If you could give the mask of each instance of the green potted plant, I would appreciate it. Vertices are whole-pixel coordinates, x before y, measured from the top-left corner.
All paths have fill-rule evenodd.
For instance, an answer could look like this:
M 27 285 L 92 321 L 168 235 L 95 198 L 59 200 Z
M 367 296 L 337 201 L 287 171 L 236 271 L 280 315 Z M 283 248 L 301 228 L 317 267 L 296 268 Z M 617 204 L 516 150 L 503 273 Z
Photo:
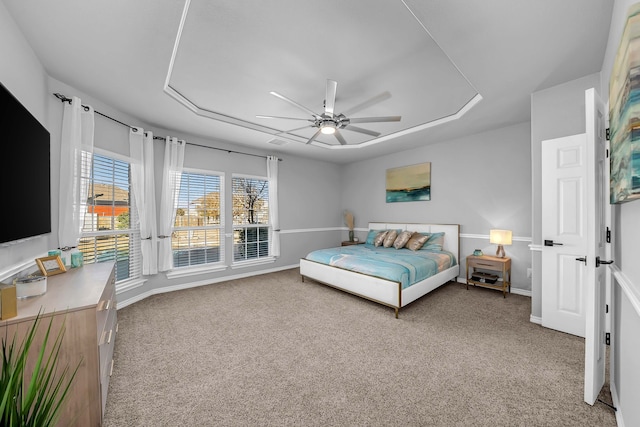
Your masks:
M 0 375 L 0 425 L 10 427 L 51 427 L 55 426 L 68 393 L 72 382 L 77 372 L 79 365 L 71 373 L 68 365 L 59 373 L 58 360 L 60 348 L 64 334 L 65 325 L 64 321 L 49 352 L 45 351 L 50 337 L 53 317 L 51 317 L 46 333 L 37 357 L 33 371 L 29 376 L 25 369 L 41 319 L 39 313 L 24 339 L 19 344 L 15 335 L 9 344 L 7 337 L 2 338 L 2 371 Z

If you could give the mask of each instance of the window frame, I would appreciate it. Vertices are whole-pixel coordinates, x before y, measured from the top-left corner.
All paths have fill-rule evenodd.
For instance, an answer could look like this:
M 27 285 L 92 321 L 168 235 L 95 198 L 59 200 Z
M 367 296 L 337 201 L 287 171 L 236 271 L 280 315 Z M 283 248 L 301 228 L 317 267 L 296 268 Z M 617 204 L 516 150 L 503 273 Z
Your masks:
M 232 245 L 231 268 L 238 268 L 275 262 L 275 258 L 271 253 L 270 243 L 272 238 L 273 228 L 268 213 L 266 223 L 249 224 L 251 223 L 236 224 L 233 212 L 233 199 L 235 194 L 234 189 L 234 179 L 238 178 L 266 181 L 268 191 L 270 191 L 270 185 L 268 177 L 264 176 L 236 173 L 232 173 L 231 180 L 231 231 Z M 236 230 L 241 228 L 245 229 L 250 228 L 267 228 L 267 233 L 268 239 L 266 240 L 268 256 L 259 256 L 259 248 L 257 257 L 236 260 L 235 255 L 236 244 L 235 239 L 235 234 Z M 268 192 L 266 200 L 268 205 L 269 201 Z M 259 236 L 259 230 L 256 230 L 256 236 Z M 260 245 L 260 239 L 255 242 Z
M 117 161 L 128 164 L 129 204 L 129 229 L 124 229 L 81 231 L 79 240 L 84 237 L 97 239 L 106 236 L 127 234 L 129 237 L 129 246 L 130 250 L 129 261 L 129 269 L 133 261 L 133 270 L 134 274 L 123 280 L 116 280 L 116 290 L 119 291 L 129 290 L 142 285 L 147 281 L 142 274 L 142 258 L 138 215 L 135 203 L 135 197 L 132 196 L 133 188 L 131 181 L 131 169 L 132 159 L 128 156 L 106 150 L 94 146 L 91 162 L 91 174 L 94 175 L 95 157 L 96 155 L 108 158 Z M 95 175 L 93 178 L 89 177 L 89 186 L 95 183 Z M 85 212 L 85 220 L 83 220 L 83 230 L 87 214 Z M 131 260 L 131 250 L 133 253 L 133 260 Z M 90 205 L 85 201 L 87 209 Z
M 225 232 L 226 228 L 226 217 L 225 213 L 226 205 L 225 200 L 226 194 L 225 187 L 226 177 L 224 172 L 211 170 L 184 167 L 182 171 L 181 176 L 181 186 L 184 174 L 188 174 L 206 176 L 216 176 L 219 180 L 219 190 L 220 194 L 219 198 L 220 204 L 219 210 L 220 214 L 219 224 L 196 226 L 191 226 L 175 227 L 175 221 L 172 225 L 172 255 L 173 253 L 173 236 L 176 231 L 219 230 L 219 242 L 220 246 L 219 253 L 219 260 L 214 262 L 181 266 L 174 266 L 172 270 L 166 273 L 168 278 L 174 278 L 209 272 L 220 271 L 226 269 L 226 236 Z M 179 207 L 180 188 L 177 188 L 177 199 L 174 204 L 176 211 Z

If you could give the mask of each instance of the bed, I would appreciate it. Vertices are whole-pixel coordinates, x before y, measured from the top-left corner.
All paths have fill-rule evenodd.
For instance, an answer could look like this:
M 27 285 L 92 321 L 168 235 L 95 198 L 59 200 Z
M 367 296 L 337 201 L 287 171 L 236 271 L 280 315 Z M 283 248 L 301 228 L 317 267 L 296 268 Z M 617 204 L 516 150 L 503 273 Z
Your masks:
M 405 265 L 409 271 L 400 275 L 397 269 L 395 275 L 375 269 L 366 263 L 356 269 L 350 260 L 355 257 L 383 264 L 394 254 L 379 250 L 369 243 L 315 251 L 300 260 L 300 272 L 303 282 L 307 278 L 393 308 L 397 319 L 401 308 L 423 296 L 451 280 L 455 280 L 459 274 L 459 224 L 393 223 L 371 222 L 369 226 L 370 235 L 372 230 L 404 230 L 427 234 L 444 233 L 441 253 L 450 254 L 451 261 L 449 265 L 440 264 L 435 272 L 432 268 L 415 267 L 407 264 L 412 263 L 412 250 L 405 248 L 400 249 L 386 248 L 388 252 L 403 254 L 399 263 Z M 447 257 L 440 256 L 438 259 L 442 260 Z

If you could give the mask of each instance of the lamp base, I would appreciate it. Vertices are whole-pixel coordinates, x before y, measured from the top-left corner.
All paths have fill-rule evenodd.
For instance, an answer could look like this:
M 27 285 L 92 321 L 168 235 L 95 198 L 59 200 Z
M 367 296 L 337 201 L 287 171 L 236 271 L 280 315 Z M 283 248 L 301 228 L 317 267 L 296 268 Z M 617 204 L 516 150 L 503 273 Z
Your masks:
M 497 258 L 498 257 L 503 258 L 505 257 L 505 253 L 503 245 L 498 245 L 496 253 Z

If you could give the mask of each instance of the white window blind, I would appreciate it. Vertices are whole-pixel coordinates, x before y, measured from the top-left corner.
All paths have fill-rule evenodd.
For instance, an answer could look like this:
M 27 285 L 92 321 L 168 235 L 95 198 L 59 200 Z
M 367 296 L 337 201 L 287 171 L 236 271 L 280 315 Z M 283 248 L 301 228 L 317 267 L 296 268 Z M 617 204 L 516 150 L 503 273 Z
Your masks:
M 92 160 L 91 175 L 82 177 L 87 183 L 88 193 L 86 199 L 87 208 L 83 224 L 82 234 L 77 248 L 83 253 L 85 263 L 116 261 L 116 282 L 139 278 L 141 273 L 140 237 L 136 210 L 133 205 L 134 199 L 131 195 L 130 172 L 129 162 L 94 153 Z
M 224 219 L 223 175 L 190 172 L 186 170 L 182 172 L 175 221 L 172 236 L 172 244 L 174 268 L 214 263 L 220 263 L 224 261 L 224 241 L 223 237 Z
M 232 176 L 234 249 L 233 253 L 234 261 L 240 261 L 251 260 L 269 257 L 269 241 L 272 227 L 269 223 L 269 185 L 266 179 L 254 177 Z

